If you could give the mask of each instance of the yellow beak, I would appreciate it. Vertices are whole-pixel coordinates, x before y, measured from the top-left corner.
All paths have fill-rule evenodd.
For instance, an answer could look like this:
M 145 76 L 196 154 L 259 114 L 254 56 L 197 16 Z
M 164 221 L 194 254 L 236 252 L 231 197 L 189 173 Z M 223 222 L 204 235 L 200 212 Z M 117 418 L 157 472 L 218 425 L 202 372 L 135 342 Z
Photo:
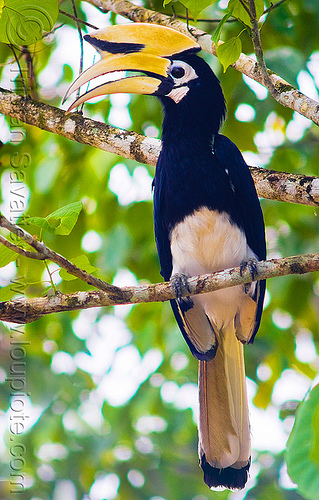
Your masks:
M 89 99 L 97 96 L 116 93 L 155 94 L 162 82 L 167 78 L 171 62 L 169 57 L 187 51 L 200 51 L 199 45 L 187 36 L 172 29 L 163 26 L 139 23 L 133 23 L 126 25 L 117 25 L 98 30 L 91 35 L 83 37 L 92 44 L 101 55 L 101 59 L 81 74 L 70 86 L 64 98 L 63 102 L 73 93 L 86 83 L 99 76 L 118 71 L 137 71 L 147 74 L 143 75 L 126 77 L 100 85 L 82 95 L 69 107 L 68 112 Z

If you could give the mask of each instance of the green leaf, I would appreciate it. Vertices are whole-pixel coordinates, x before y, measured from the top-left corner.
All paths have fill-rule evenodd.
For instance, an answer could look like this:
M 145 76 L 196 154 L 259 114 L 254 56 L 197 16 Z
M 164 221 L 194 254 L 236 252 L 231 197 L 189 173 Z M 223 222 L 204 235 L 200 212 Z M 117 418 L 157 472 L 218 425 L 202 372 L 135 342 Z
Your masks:
M 0 300 L 1 302 L 8 301 L 15 295 L 16 291 L 13 289 L 12 288 L 12 284 L 0 288 Z
M 296 413 L 296 417 L 293 429 L 288 441 L 286 455 L 288 473 L 292 480 L 298 485 L 298 489 L 304 497 L 310 500 L 317 500 L 319 488 L 319 429 L 318 425 L 319 415 L 319 383 L 311 391 L 308 398 L 299 405 Z
M 180 0 L 180 4 L 181 3 L 191 12 L 194 17 L 195 21 L 196 20 L 198 16 L 205 8 L 214 3 L 218 0 Z
M 54 228 L 54 234 L 65 235 L 69 235 L 77 221 L 79 215 L 83 207 L 83 205 L 81 201 L 77 202 L 74 202 L 59 209 L 48 216 L 46 218 L 51 227 Z
M 222 28 L 231 15 L 231 12 L 228 12 L 221 20 L 218 24 L 218 25 L 212 37 L 212 41 L 213 41 L 216 46 L 217 44 L 220 39 L 220 35 Z
M 319 467 L 319 432 L 316 431 L 319 429 L 319 405 L 318 403 L 314 412 L 313 421 L 313 429 L 315 434 L 314 436 L 314 440 L 313 447 L 311 453 L 311 458 Z
M 232 14 L 232 16 L 238 19 L 244 23 L 245 25 L 250 26 L 250 17 L 248 13 L 239 0 L 230 0 L 227 7 L 228 11 Z M 247 1 L 243 3 L 247 4 Z
M 220 45 L 216 48 L 216 53 L 219 60 L 223 66 L 225 72 L 230 65 L 237 61 L 240 56 L 242 49 L 242 45 L 241 41 L 239 37 L 232 37 L 224 43 Z
M 46 219 L 47 218 L 37 217 L 29 217 L 27 218 L 26 219 L 27 223 L 30 224 L 34 225 L 48 232 L 53 233 L 54 233 L 54 230 L 50 225 Z
M 256 15 L 257 21 L 258 21 L 263 14 L 265 9 L 264 8 L 264 4 L 263 0 L 255 0 Z
M 18 255 L 10 249 L 5 246 L 1 244 L 0 247 L 0 267 L 3 267 L 7 265 L 11 262 L 17 259 Z
M 73 264 L 91 274 L 100 269 L 93 266 L 92 266 L 87 256 L 83 254 L 74 258 L 72 261 Z M 66 281 L 71 281 L 77 279 L 77 277 L 70 274 L 64 269 L 60 269 L 59 273 L 61 278 Z
M 227 8 L 230 13 L 236 18 L 243 22 L 245 25 L 250 26 L 251 23 L 249 14 L 248 12 L 239 0 L 230 0 Z M 257 20 L 259 20 L 264 11 L 264 7 L 263 0 L 255 0 L 256 16 Z M 243 0 L 243 3 L 249 8 L 247 0 Z
M 45 218 L 39 217 L 30 217 L 27 219 L 29 224 L 33 224 L 52 234 L 61 235 L 69 235 L 71 232 L 78 219 L 78 217 L 83 207 L 82 201 L 78 201 L 65 206 L 55 211 L 46 217 Z
M 18 45 L 18 46 L 31 44 L 42 38 L 43 31 L 50 31 L 53 27 L 57 19 L 59 4 L 58 0 L 46 0 L 44 3 L 43 0 L 2 0 L 0 7 L 2 6 L 0 13 L 0 41 L 9 44 Z

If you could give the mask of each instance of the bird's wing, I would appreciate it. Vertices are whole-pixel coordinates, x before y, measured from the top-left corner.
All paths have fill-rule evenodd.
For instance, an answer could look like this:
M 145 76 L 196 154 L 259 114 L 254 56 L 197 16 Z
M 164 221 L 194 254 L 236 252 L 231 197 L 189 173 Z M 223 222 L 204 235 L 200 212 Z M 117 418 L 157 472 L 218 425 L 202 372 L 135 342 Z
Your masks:
M 171 300 L 171 306 L 179 327 L 194 357 L 200 360 L 211 360 L 215 355 L 217 347 L 216 329 L 211 321 L 206 314 L 200 302 L 194 296 L 193 299 L 185 299 Z
M 215 138 L 214 143 L 214 154 L 229 176 L 236 200 L 239 218 L 241 220 L 248 244 L 251 249 L 260 261 L 266 259 L 266 249 L 264 225 L 262 212 L 252 177 L 248 167 L 240 151 L 232 141 L 219 133 Z M 247 338 L 241 339 L 252 343 L 258 330 L 261 318 L 266 282 L 263 280 L 257 282 L 252 294 L 250 296 L 257 305 L 255 316 L 254 325 Z M 251 308 L 248 300 L 247 311 L 252 309 Z M 244 316 L 241 323 L 245 323 Z M 237 328 L 240 329 L 239 323 Z
M 207 316 L 200 302 L 195 297 L 194 300 L 181 298 L 179 299 L 170 301 L 173 312 L 181 332 L 193 355 L 200 360 L 208 360 L 213 358 L 217 349 L 216 337 L 213 323 Z M 157 208 L 163 206 L 161 187 L 163 184 L 160 182 L 156 183 L 156 178 L 153 182 L 154 192 L 154 220 L 155 236 L 161 269 L 161 274 L 165 281 L 171 280 L 172 270 L 172 258 L 171 247 L 168 230 L 163 220 L 162 214 Z
M 243 228 L 246 235 L 248 245 L 260 260 L 266 259 L 266 249 L 263 216 L 253 180 L 250 173 L 249 168 L 237 146 L 228 138 L 220 134 L 215 136 L 214 145 L 214 153 L 217 159 L 228 173 L 236 200 L 236 205 L 240 213 L 240 217 L 243 223 Z
M 155 176 L 152 185 L 154 192 L 153 204 L 154 214 L 154 227 L 156 244 L 161 268 L 160 272 L 165 281 L 168 281 L 170 279 L 172 271 L 172 256 L 170 246 L 169 236 L 168 229 L 165 225 L 160 209 L 163 203 L 162 198 L 162 183 L 158 181 Z

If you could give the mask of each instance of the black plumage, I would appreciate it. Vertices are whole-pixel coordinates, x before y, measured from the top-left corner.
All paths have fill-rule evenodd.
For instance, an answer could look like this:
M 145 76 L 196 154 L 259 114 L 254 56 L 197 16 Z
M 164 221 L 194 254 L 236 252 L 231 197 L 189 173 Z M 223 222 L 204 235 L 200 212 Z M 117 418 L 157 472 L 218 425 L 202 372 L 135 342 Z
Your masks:
M 266 258 L 265 234 L 262 212 L 250 171 L 240 152 L 233 142 L 219 133 L 226 112 L 225 101 L 219 81 L 205 61 L 195 54 L 175 55 L 176 60 L 182 60 L 194 68 L 199 78 L 189 83 L 190 92 L 177 104 L 169 97 L 158 95 L 164 107 L 164 118 L 162 130 L 162 149 L 157 163 L 154 184 L 154 217 L 156 241 L 161 267 L 161 273 L 165 280 L 169 280 L 172 272 L 172 258 L 170 246 L 170 232 L 175 225 L 197 209 L 204 206 L 210 209 L 228 213 L 232 222 L 241 228 L 246 236 L 248 244 L 260 261 Z M 258 284 L 260 290 L 255 328 L 251 343 L 258 329 L 261 316 L 265 285 L 263 281 Z M 175 301 L 170 301 L 178 323 L 186 340 L 189 344 Z M 192 344 L 191 349 L 195 355 Z

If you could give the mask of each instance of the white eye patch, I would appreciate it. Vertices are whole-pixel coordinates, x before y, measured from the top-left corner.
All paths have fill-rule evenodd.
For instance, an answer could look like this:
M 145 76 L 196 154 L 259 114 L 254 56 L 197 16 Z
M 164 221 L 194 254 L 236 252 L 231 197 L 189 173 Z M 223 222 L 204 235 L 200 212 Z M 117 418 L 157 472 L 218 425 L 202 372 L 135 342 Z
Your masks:
M 190 65 L 183 61 L 179 61 L 177 60 L 172 62 L 169 72 L 170 75 L 173 79 L 175 83 L 175 86 L 179 86 L 185 84 L 194 79 L 198 78 L 198 77 L 195 71 Z
M 169 73 L 174 81 L 174 87 L 171 91 L 167 96 L 174 100 L 175 104 L 176 103 L 180 102 L 187 93 L 189 91 L 189 87 L 187 85 L 188 82 L 197 78 L 198 77 L 194 69 L 190 65 L 183 61 L 177 61 L 172 62 Z

